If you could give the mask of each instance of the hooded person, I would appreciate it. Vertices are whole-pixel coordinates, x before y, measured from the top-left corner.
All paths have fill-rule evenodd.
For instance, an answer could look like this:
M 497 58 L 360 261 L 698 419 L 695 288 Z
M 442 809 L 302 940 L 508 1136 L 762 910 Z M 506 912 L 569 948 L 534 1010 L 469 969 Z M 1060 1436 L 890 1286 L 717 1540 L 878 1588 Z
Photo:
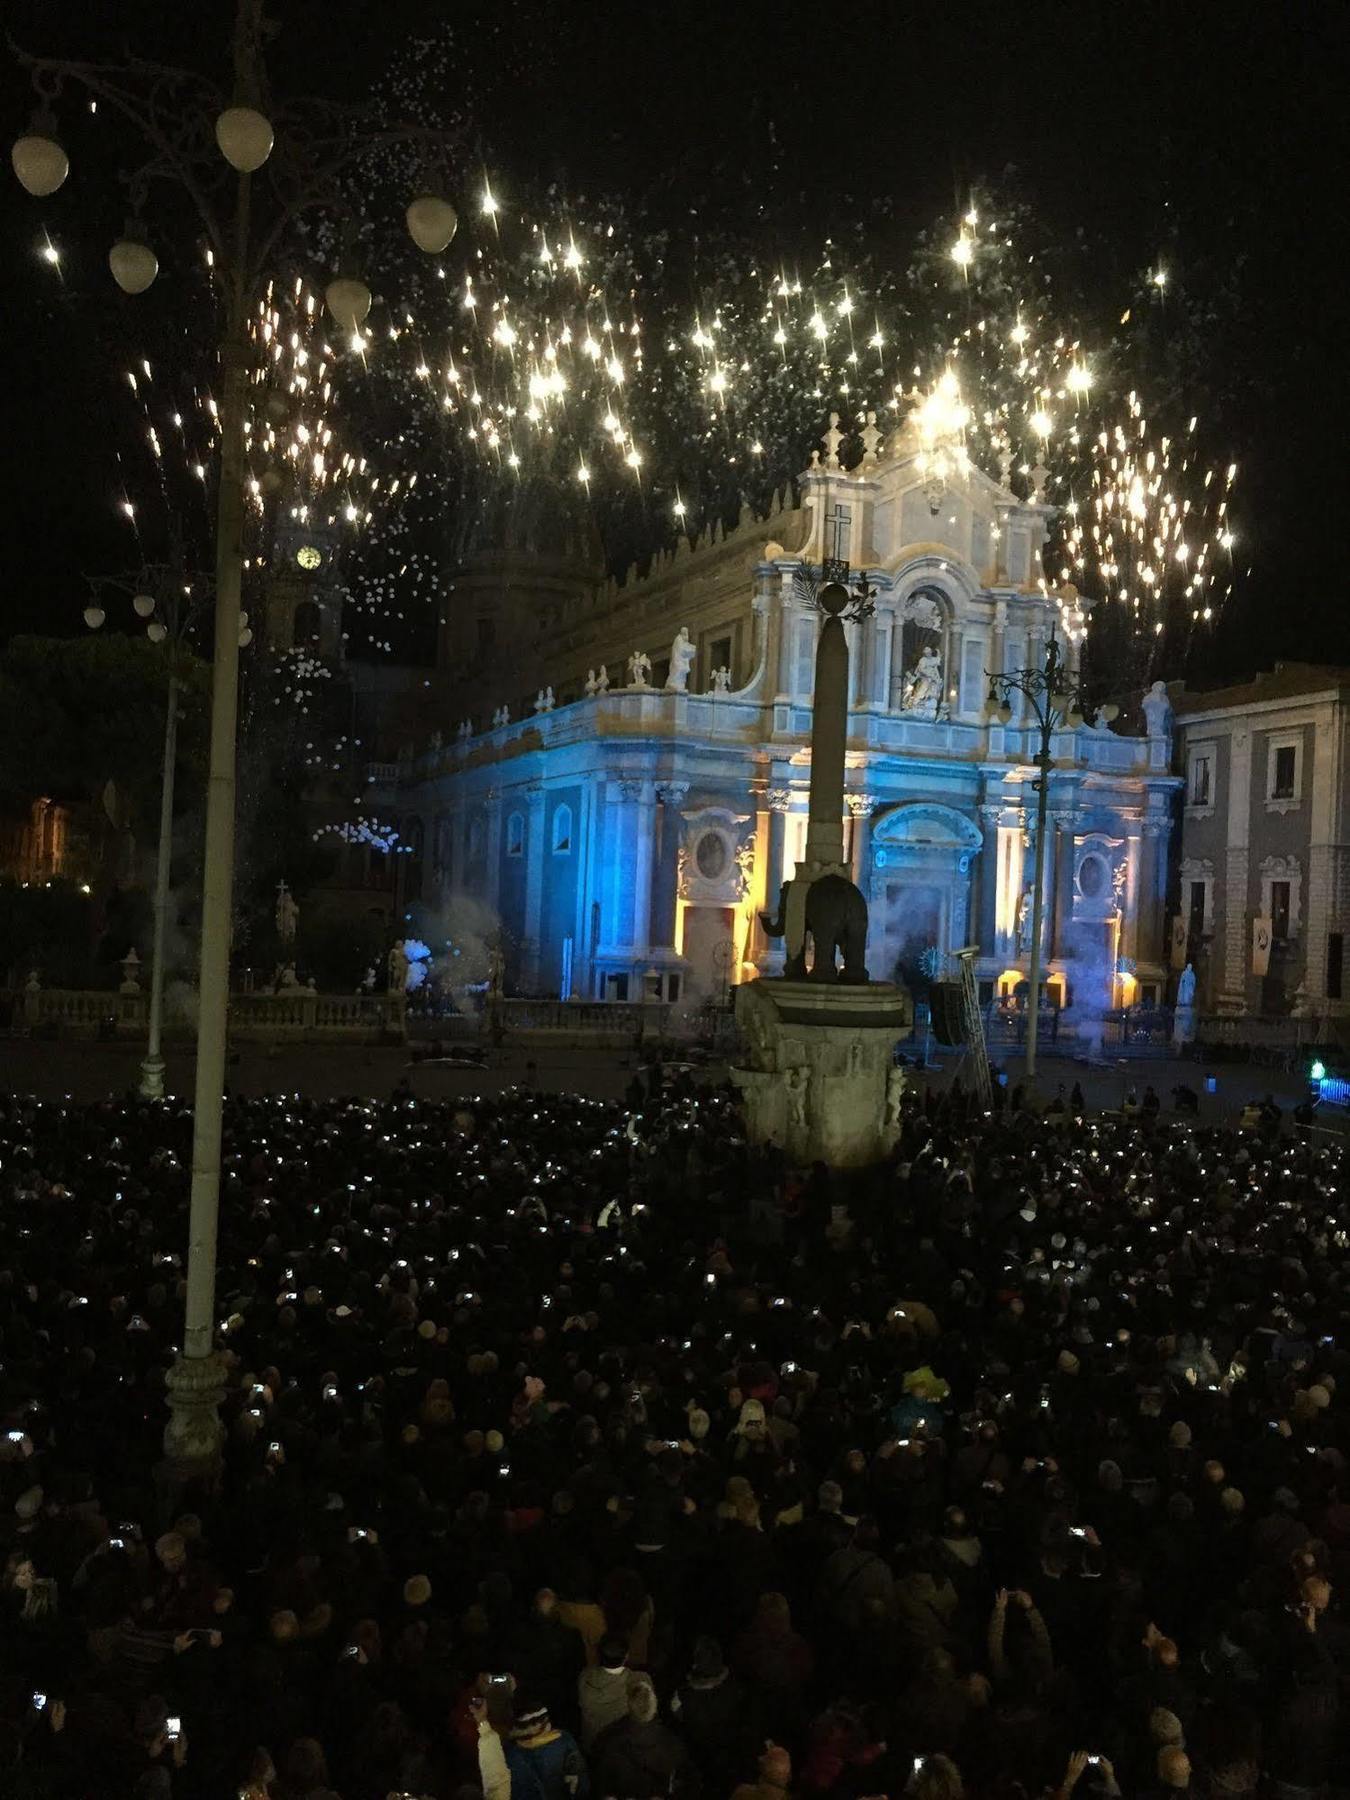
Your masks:
M 689 1744 L 698 1765 L 709 1783 L 722 1779 L 726 1770 L 738 1767 L 756 1738 L 752 1695 L 728 1667 L 717 1639 L 703 1635 L 696 1640 L 688 1672 L 671 1699 L 670 1712 Z
M 621 1639 L 610 1635 L 600 1644 L 596 1666 L 583 1669 L 577 1679 L 577 1690 L 580 1715 L 580 1736 L 583 1749 L 590 1750 L 602 1730 L 626 1716 L 628 1690 L 631 1678 L 625 1645 Z

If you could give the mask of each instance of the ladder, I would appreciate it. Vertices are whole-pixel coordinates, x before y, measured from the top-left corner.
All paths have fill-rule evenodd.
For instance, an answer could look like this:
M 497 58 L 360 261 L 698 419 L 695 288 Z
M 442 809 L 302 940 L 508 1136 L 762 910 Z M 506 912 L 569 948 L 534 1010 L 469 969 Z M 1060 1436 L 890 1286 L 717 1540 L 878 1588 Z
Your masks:
M 992 1108 L 992 1082 L 982 1013 L 979 1005 L 974 963 L 980 952 L 978 945 L 968 945 L 955 953 L 960 971 L 962 1025 L 965 1042 L 964 1057 L 969 1057 L 973 1063 L 975 1083 L 982 1109 L 989 1112 Z

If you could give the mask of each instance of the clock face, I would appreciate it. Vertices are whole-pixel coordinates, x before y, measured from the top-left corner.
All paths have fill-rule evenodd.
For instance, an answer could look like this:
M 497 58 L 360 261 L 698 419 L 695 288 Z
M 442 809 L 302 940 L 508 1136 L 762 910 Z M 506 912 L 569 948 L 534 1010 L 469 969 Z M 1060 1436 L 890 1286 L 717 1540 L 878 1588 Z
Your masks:
M 308 571 L 312 571 L 320 567 L 323 560 L 322 553 L 319 548 L 311 544 L 305 544 L 300 546 L 296 553 L 296 560 L 300 567 Z

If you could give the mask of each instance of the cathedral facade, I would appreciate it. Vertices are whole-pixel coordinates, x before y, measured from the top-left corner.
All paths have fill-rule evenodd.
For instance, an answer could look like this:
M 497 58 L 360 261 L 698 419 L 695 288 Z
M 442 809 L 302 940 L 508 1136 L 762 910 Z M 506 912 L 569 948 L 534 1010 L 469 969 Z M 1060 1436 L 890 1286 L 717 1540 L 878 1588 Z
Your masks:
M 1083 616 L 1073 601 L 1045 589 L 1041 552 L 1052 516 L 1035 478 L 1029 500 L 958 459 L 935 462 L 911 427 L 885 447 L 870 427 L 861 464 L 844 470 L 833 431 L 800 480 L 800 502 L 678 550 L 622 584 L 548 579 L 533 593 L 522 565 L 497 584 L 488 572 L 461 583 L 443 634 L 441 721 L 430 742 L 383 769 L 372 799 L 403 835 L 405 892 L 430 940 L 446 916 L 467 907 L 501 937 L 508 991 L 565 998 L 697 1000 L 781 967 L 781 948 L 758 924 L 804 851 L 817 613 L 813 587 L 830 559 L 867 578 L 872 610 L 849 623 L 850 687 L 844 843 L 870 907 L 868 966 L 873 978 L 920 984 L 953 971 L 952 952 L 974 942 L 984 996 L 1015 994 L 1030 965 L 1039 733 L 1020 695 L 1006 724 L 988 706 L 992 674 L 1042 667 L 1052 632 L 1076 674 Z M 1174 792 L 1168 702 L 1155 688 L 1140 736 L 1097 721 L 1057 731 L 1050 746 L 1042 960 L 1052 999 L 1072 1017 L 1165 997 L 1164 905 Z

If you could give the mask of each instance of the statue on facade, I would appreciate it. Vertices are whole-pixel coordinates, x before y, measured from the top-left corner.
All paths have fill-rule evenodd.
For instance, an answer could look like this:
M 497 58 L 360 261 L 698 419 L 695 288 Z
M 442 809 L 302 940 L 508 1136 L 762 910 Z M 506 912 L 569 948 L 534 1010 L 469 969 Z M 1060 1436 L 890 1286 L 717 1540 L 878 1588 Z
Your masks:
M 929 645 L 924 648 L 915 665 L 905 678 L 902 694 L 902 711 L 939 710 L 943 695 L 943 664 L 936 647 Z
M 472 722 L 466 719 L 461 721 L 457 729 L 457 738 L 462 743 L 467 742 L 473 734 Z
M 402 940 L 392 945 L 387 958 L 387 979 L 388 991 L 392 994 L 400 994 L 406 992 L 409 963 Z
M 286 945 L 292 943 L 296 936 L 300 908 L 289 891 L 286 883 L 283 879 L 278 885 L 278 895 L 275 911 L 275 922 L 278 940 Z
M 868 465 L 879 463 L 884 445 L 883 435 L 877 424 L 876 412 L 869 410 L 866 415 L 866 422 L 860 434 L 863 447 L 863 464 Z
M 275 992 L 282 994 L 294 993 L 301 990 L 302 985 L 299 981 L 295 963 L 290 960 L 279 965 L 275 982 Z
M 887 1072 L 885 1107 L 885 1122 L 888 1129 L 898 1131 L 901 1126 L 901 1109 L 905 1083 L 904 1071 L 900 1068 L 894 1067 Z
M 597 691 L 597 677 L 594 669 L 588 669 L 584 685 L 584 694 L 589 697 L 594 695 Z
M 696 655 L 696 649 L 686 626 L 681 626 L 671 646 L 669 670 L 665 685 L 667 691 L 686 692 L 690 670 Z
M 1148 738 L 1166 737 L 1172 710 L 1165 683 L 1156 679 L 1142 701 Z
M 729 667 L 724 666 L 713 671 L 711 679 L 711 692 L 715 694 L 724 694 L 730 691 L 731 676 Z
M 555 703 L 553 690 L 550 685 L 538 691 L 534 704 L 534 710 L 535 714 L 550 712 L 554 707 Z
M 1193 966 L 1188 961 L 1179 979 L 1175 1006 L 1179 1008 L 1189 1008 L 1195 1006 L 1196 978 Z
M 807 1096 L 810 1083 L 810 1073 L 805 1067 L 793 1066 L 783 1071 L 783 1079 L 787 1094 L 790 1124 L 801 1132 L 807 1128 Z
M 650 657 L 643 650 L 637 650 L 630 655 L 627 666 L 630 688 L 646 689 L 649 684 L 648 680 L 652 666 Z
M 598 695 L 607 692 L 610 684 L 606 665 L 602 663 L 597 678 L 595 691 Z

